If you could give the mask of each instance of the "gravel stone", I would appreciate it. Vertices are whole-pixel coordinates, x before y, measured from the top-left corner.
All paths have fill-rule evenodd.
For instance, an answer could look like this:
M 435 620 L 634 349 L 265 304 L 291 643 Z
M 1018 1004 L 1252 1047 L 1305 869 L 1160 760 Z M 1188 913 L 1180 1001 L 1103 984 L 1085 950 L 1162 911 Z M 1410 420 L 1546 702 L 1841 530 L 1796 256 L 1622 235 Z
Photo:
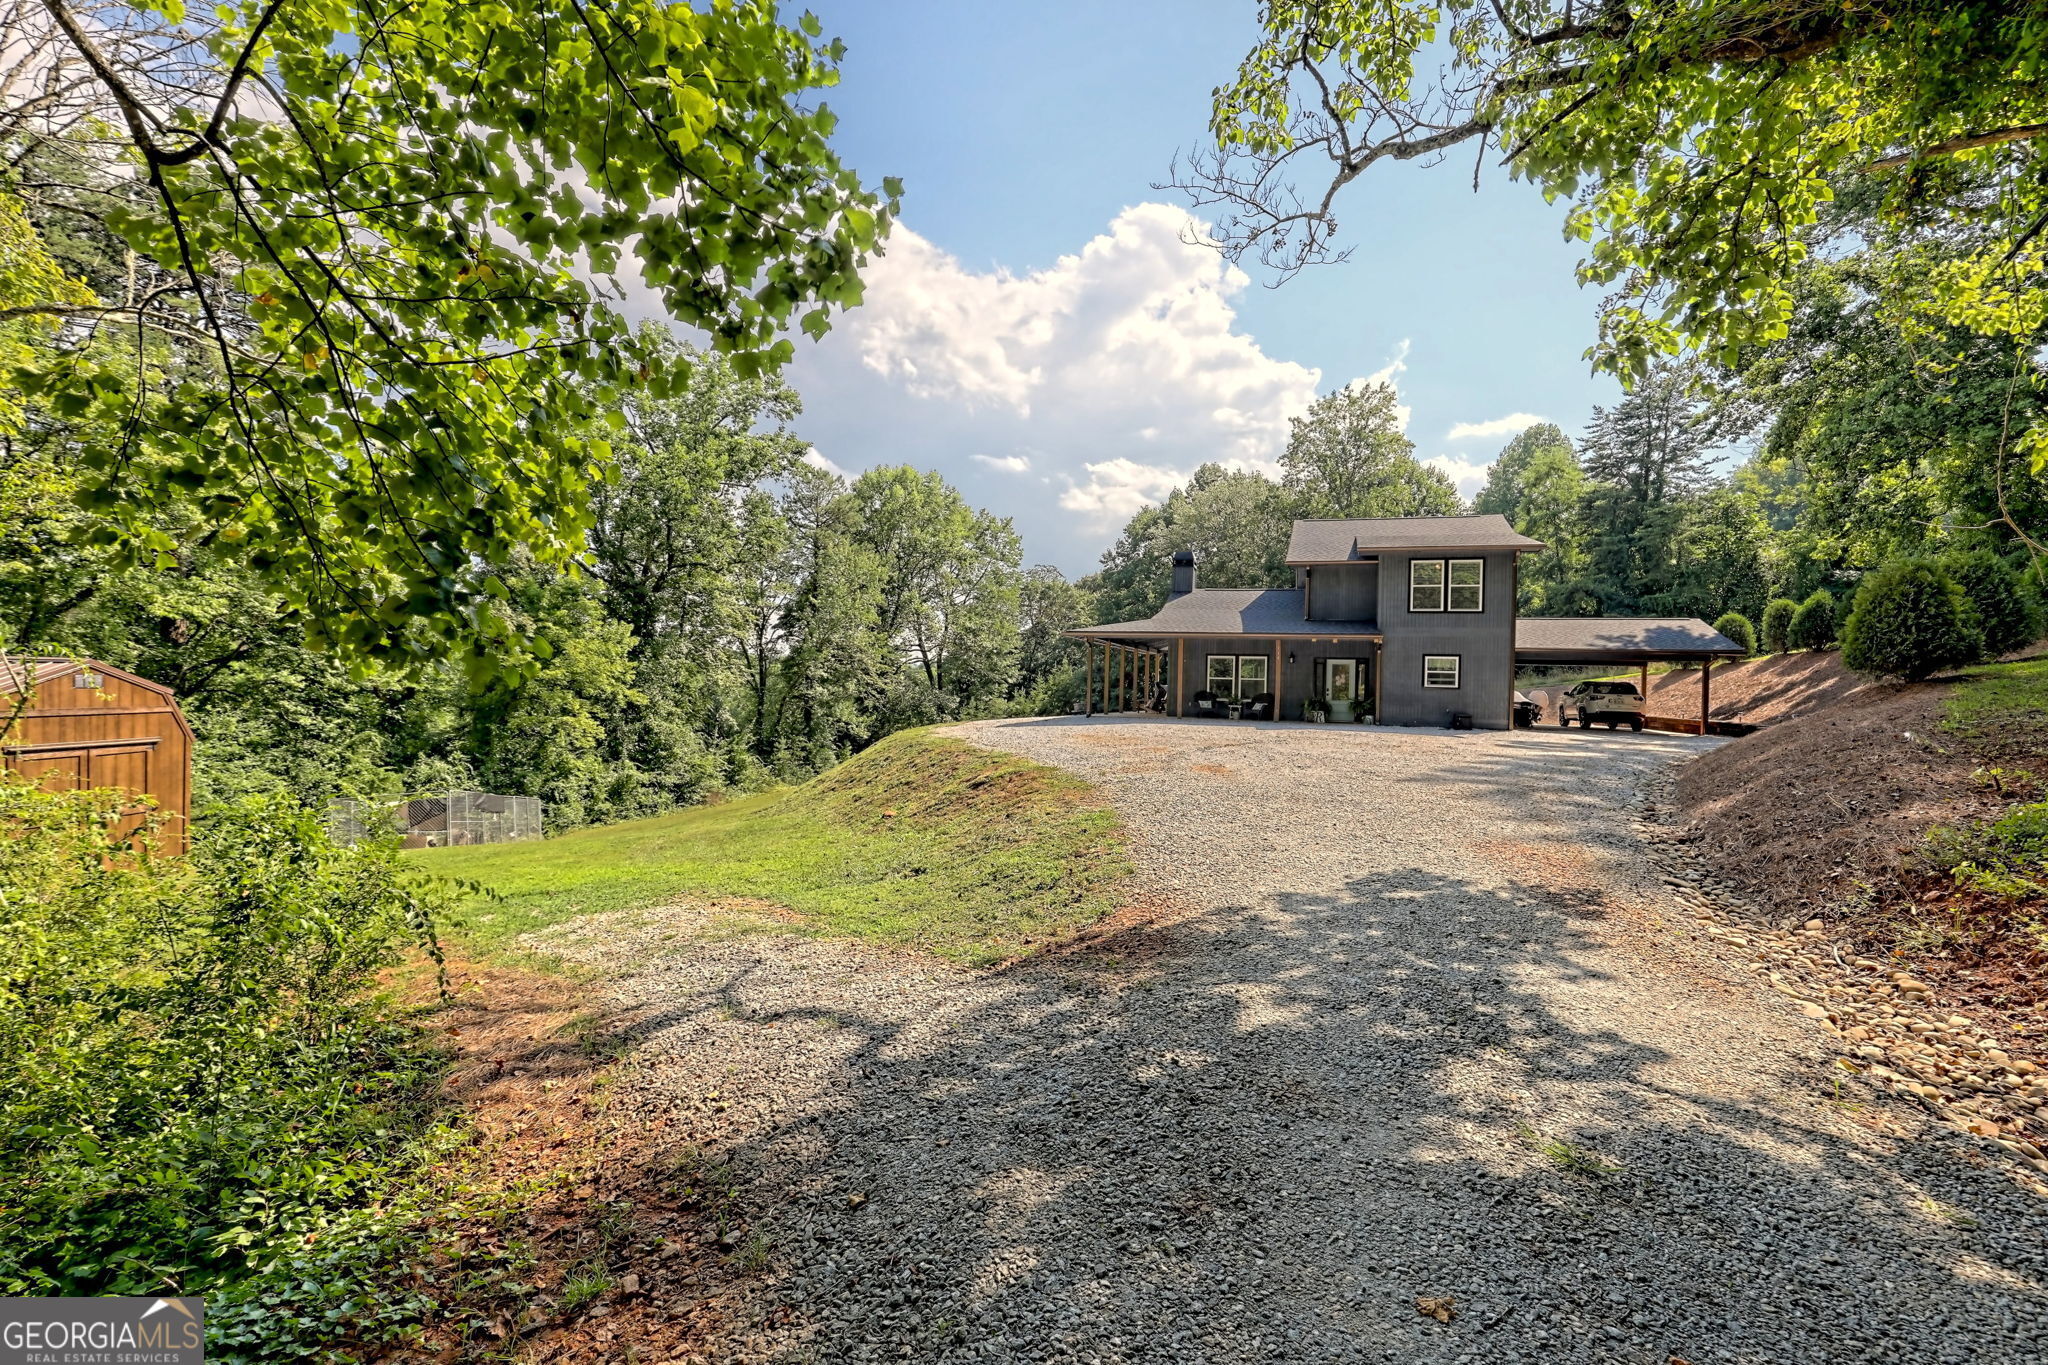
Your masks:
M 1658 734 L 1452 732 L 1105 717 L 976 722 L 952 733 L 1073 770 L 1100 785 L 1127 820 L 1150 909 L 1103 925 L 1087 950 L 985 972 L 792 932 L 786 924 L 697 904 L 585 918 L 540 936 L 541 947 L 602 969 L 640 1043 L 614 1111 L 702 1161 L 728 1162 L 746 1230 L 767 1239 L 769 1268 L 726 1289 L 706 1358 L 723 1362 L 1627 1362 L 2018 1362 L 2048 1359 L 2048 1206 L 2002 1174 L 1978 1140 L 1834 1068 L 1829 1033 L 1726 937 L 1697 933 L 1700 893 L 1644 842 L 1641 792 L 1716 739 Z M 1448 1324 L 1418 1311 L 1418 1299 L 1454 1302 Z

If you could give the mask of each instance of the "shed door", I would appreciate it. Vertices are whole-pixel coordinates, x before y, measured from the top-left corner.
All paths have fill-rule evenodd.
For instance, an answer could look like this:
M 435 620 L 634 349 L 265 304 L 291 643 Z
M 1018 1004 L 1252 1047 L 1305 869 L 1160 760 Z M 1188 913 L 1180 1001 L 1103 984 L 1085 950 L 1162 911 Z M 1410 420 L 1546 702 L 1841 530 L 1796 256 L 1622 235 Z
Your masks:
M 44 789 L 52 792 L 75 790 L 85 787 L 88 764 L 86 750 L 43 751 L 17 756 L 10 765 L 23 775 L 36 781 Z
M 152 791 L 150 784 L 151 748 L 137 747 L 130 749 L 92 751 L 88 768 L 90 787 L 122 790 L 138 797 Z M 117 841 L 126 837 L 141 826 L 148 812 L 148 807 L 138 801 L 125 809 L 109 830 L 110 837 Z

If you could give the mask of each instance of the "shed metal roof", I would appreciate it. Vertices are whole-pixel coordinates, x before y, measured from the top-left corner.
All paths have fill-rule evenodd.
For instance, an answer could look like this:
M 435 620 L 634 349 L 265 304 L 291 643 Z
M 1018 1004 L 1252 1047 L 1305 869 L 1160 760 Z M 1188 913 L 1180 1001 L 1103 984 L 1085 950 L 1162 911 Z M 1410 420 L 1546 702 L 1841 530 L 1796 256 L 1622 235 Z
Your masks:
M 1068 634 L 1096 638 L 1190 635 L 1315 636 L 1378 636 L 1379 630 L 1373 622 L 1305 621 L 1303 592 L 1297 589 L 1200 589 L 1171 597 L 1154 616 L 1144 619 L 1079 628 Z
M 1570 656 L 1592 662 L 1627 659 L 1694 658 L 1723 655 L 1742 656 L 1744 649 L 1697 618 L 1519 618 L 1516 623 L 1516 651 L 1519 658 L 1571 662 Z
M 1293 523 L 1287 555 L 1288 564 L 1336 563 L 1371 557 L 1379 552 L 1427 549 L 1460 550 L 1533 550 L 1543 548 L 1544 543 L 1519 533 L 1499 514 L 1387 518 L 1302 519 Z

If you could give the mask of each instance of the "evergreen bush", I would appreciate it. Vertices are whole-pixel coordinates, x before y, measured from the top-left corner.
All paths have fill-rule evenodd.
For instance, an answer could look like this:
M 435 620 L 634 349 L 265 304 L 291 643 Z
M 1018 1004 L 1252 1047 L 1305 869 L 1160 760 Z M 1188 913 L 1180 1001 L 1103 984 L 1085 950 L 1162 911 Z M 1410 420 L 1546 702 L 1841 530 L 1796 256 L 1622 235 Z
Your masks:
M 2041 634 L 2037 603 L 2020 573 L 1995 551 L 1987 548 L 1952 555 L 1943 559 L 1942 568 L 1955 580 L 1975 611 L 1985 653 L 1995 657 L 2032 643 Z
M 1904 559 L 1890 562 L 1866 577 L 1842 635 L 1843 663 L 1853 670 L 1875 676 L 1918 681 L 1944 669 L 1980 658 L 1983 641 L 1971 605 L 1958 584 L 1930 559 Z
M 1728 611 L 1713 622 L 1713 629 L 1742 647 L 1746 658 L 1756 655 L 1757 645 L 1756 630 L 1749 618 L 1737 611 Z
M 1837 612 L 1834 597 L 1825 589 L 1818 589 L 1799 605 L 1792 618 L 1788 632 L 1789 642 L 1793 648 L 1811 650 L 1824 649 L 1834 644 L 1837 631 Z
M 1768 603 L 1763 614 L 1761 624 L 1761 643 L 1765 653 L 1783 653 L 1788 649 L 1790 640 L 1790 627 L 1799 605 L 1788 598 L 1777 598 Z

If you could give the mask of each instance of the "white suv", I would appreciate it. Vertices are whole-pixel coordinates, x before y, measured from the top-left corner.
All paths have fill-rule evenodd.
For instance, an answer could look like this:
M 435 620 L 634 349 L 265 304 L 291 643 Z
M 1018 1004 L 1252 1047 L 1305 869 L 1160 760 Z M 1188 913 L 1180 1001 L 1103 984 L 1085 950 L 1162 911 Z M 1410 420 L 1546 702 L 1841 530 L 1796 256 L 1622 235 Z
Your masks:
M 1611 730 L 1624 723 L 1639 733 L 1644 727 L 1644 698 L 1635 683 L 1624 681 L 1589 681 L 1580 683 L 1563 693 L 1559 706 L 1559 725 L 1569 726 L 1575 716 L 1582 727 L 1589 728 L 1597 721 L 1604 722 Z

